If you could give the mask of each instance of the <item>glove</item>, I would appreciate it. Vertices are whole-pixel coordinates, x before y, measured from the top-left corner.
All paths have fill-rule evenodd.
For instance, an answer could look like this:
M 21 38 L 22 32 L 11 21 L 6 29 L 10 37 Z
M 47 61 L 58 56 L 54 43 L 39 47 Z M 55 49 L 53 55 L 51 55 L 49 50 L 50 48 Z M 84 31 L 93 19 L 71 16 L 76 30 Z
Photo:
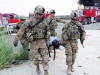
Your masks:
M 63 47 L 66 48 L 66 44 L 62 44 Z
M 13 44 L 15 47 L 18 45 L 18 42 L 14 41 Z

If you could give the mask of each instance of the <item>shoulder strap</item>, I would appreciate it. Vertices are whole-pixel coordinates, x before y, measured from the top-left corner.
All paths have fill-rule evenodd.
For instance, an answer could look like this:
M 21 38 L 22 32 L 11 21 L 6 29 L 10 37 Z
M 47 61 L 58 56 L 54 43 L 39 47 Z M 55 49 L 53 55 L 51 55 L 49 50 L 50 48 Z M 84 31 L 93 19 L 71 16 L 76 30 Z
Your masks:
M 49 23 L 49 25 L 50 25 L 53 19 L 51 19 Z
M 44 20 L 44 18 L 41 19 L 41 20 L 32 26 L 31 25 L 31 30 L 33 28 Z

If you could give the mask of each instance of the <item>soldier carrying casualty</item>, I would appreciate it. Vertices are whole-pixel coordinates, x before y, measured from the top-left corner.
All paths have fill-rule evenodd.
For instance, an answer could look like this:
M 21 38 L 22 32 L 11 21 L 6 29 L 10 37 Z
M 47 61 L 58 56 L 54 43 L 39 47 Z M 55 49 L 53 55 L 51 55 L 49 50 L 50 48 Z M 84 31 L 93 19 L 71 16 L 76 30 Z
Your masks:
M 48 72 L 49 65 L 48 62 L 48 52 L 45 40 L 47 39 L 47 34 L 46 34 L 48 29 L 46 20 L 43 18 L 43 15 L 45 11 L 45 8 L 43 6 L 37 5 L 39 6 L 36 6 L 34 10 L 35 16 L 31 18 L 32 19 L 28 22 L 30 23 L 24 23 L 20 30 L 18 32 L 16 36 L 15 35 L 14 45 L 17 45 L 18 40 L 21 38 L 26 30 L 29 29 L 30 33 L 28 36 L 29 41 L 30 45 L 30 54 L 29 54 L 32 60 L 33 58 L 34 62 L 35 67 L 36 65 L 36 70 L 37 74 L 40 74 L 41 72 L 39 65 L 38 56 L 36 55 L 40 54 L 43 60 L 41 61 L 44 63 L 42 63 L 44 71 L 44 75 L 49 75 Z
M 63 29 L 61 39 L 62 37 L 61 41 L 63 45 L 64 43 L 66 46 L 65 54 L 66 56 L 66 65 L 68 65 L 67 73 L 70 75 L 72 74 L 70 73 L 75 71 L 73 67 L 73 66 L 75 62 L 76 57 L 76 53 L 78 53 L 78 39 L 82 38 L 83 42 L 85 39 L 85 35 L 86 33 L 83 26 L 82 25 L 77 19 L 78 19 L 78 15 L 75 13 L 71 13 L 70 15 L 71 21 L 68 23 L 66 23 L 64 28 Z M 81 32 L 80 30 L 81 28 Z
M 50 13 L 50 14 L 47 19 L 46 19 L 49 26 L 50 27 L 49 30 L 51 34 L 51 36 L 56 36 L 58 34 L 55 32 L 55 28 L 56 29 L 58 25 L 57 22 L 63 23 L 67 23 L 66 22 L 65 20 L 62 20 L 55 16 L 55 12 L 56 14 L 55 10 L 51 10 Z
M 56 29 L 58 25 L 57 22 L 64 23 L 65 25 L 66 21 L 64 20 L 62 20 L 55 16 L 55 12 L 56 14 L 55 10 L 51 10 L 50 13 L 51 14 L 47 17 L 46 21 L 47 19 L 47 23 L 49 27 L 50 35 L 53 36 L 57 36 L 57 34 L 55 30 Z M 53 47 L 52 45 L 50 49 L 49 49 L 52 54 L 52 49 Z

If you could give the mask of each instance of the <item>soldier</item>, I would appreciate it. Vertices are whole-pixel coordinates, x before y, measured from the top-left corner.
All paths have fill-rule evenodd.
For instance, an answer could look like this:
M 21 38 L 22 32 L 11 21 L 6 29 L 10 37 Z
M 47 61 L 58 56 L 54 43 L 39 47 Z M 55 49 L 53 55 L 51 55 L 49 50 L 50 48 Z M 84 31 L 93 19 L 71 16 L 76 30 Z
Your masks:
M 24 49 L 29 49 L 28 46 L 29 48 L 29 43 L 26 36 L 27 34 L 27 32 L 28 30 L 24 32 L 24 34 L 20 39 L 21 44 Z M 24 24 L 26 20 L 25 16 L 21 15 L 20 18 L 20 22 L 13 28 L 13 32 L 16 33 L 18 33 L 19 29 L 23 26 L 21 25 Z
M 66 22 L 65 20 L 62 20 L 56 17 L 55 14 L 56 13 L 55 10 L 51 10 L 50 13 L 50 14 L 47 19 L 46 19 L 49 26 L 50 27 L 49 30 L 51 34 L 51 36 L 57 36 L 57 34 L 55 30 L 56 29 L 58 25 L 57 22 L 63 23 L 67 23 Z M 50 48 L 50 52 L 52 52 L 52 45 Z
M 62 20 L 56 17 L 55 14 L 56 13 L 55 10 L 51 10 L 50 13 L 50 14 L 47 19 L 47 22 L 50 28 L 51 37 L 52 36 L 56 36 L 58 34 L 55 32 L 55 28 L 56 29 L 58 25 L 57 22 L 63 23 L 67 23 L 66 22 L 65 20 Z
M 29 23 L 27 23 L 23 24 L 23 28 L 22 26 L 21 28 L 18 32 L 13 43 L 14 43 L 15 47 L 16 46 L 18 41 L 22 36 L 26 30 L 27 29 L 29 29 L 30 33 L 28 36 L 29 37 L 30 49 L 30 55 L 34 61 L 34 65 L 36 65 L 36 70 L 37 74 L 40 74 L 41 73 L 39 65 L 38 56 L 36 59 L 36 55 L 40 54 L 41 55 L 43 64 L 42 63 L 44 71 L 44 75 L 49 75 L 48 72 L 48 66 L 49 68 L 48 61 L 48 52 L 46 44 L 45 39 L 47 39 L 47 33 L 46 35 L 47 29 L 47 23 L 45 19 L 43 19 L 43 15 L 45 11 L 45 8 L 43 6 L 37 5 L 39 6 L 36 6 L 34 10 L 35 14 L 36 15 L 32 18 L 31 19 Z
M 78 53 L 78 39 L 80 39 L 80 35 L 82 34 L 82 38 L 84 42 L 85 38 L 85 35 L 86 33 L 84 29 L 84 28 L 81 23 L 77 21 L 78 17 L 79 16 L 75 13 L 71 13 L 70 15 L 71 21 L 68 23 L 66 23 L 64 29 L 63 27 L 62 36 L 62 43 L 64 44 L 65 42 L 66 46 L 65 54 L 66 56 L 66 65 L 68 65 L 67 73 L 70 75 L 72 74 L 70 73 L 75 71 L 73 67 L 73 66 L 75 62 L 76 56 L 77 51 Z M 81 28 L 81 33 L 80 31 Z

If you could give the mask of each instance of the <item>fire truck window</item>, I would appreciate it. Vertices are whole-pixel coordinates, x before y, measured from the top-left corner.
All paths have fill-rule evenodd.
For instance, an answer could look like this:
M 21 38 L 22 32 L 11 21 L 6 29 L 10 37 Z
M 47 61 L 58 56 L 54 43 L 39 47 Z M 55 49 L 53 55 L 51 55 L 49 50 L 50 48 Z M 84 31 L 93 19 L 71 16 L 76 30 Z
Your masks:
M 15 14 L 14 17 L 15 18 L 19 18 L 19 16 Z
M 5 14 L 3 14 L 3 17 L 7 17 L 7 15 Z
M 11 20 L 12 18 L 13 20 L 13 15 L 9 15 Z

